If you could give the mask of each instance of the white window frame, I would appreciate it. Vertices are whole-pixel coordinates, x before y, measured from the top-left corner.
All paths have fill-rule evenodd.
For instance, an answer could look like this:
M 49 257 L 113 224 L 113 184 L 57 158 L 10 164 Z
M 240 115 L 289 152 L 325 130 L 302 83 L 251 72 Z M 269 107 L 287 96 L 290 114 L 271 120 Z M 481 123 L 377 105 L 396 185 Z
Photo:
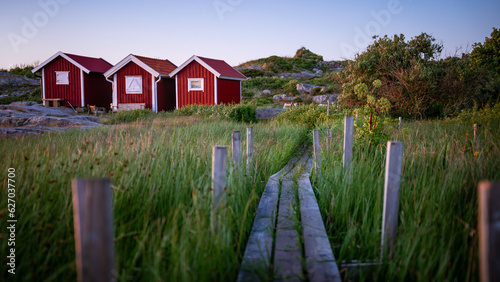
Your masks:
M 204 91 L 204 78 L 188 78 L 188 91 Z M 201 88 L 192 88 L 191 86 L 193 81 L 201 81 Z
M 69 71 L 55 71 L 56 75 L 56 85 L 69 85 Z M 66 77 L 66 81 L 61 81 L 58 79 L 60 75 L 64 75 L 65 73 Z
M 142 76 L 139 76 L 136 75 L 132 76 L 125 76 L 125 93 L 128 94 L 142 94 L 143 92 Z M 140 78 L 140 91 L 138 90 L 129 90 L 128 87 L 128 79 L 132 79 L 131 78 L 135 79 Z

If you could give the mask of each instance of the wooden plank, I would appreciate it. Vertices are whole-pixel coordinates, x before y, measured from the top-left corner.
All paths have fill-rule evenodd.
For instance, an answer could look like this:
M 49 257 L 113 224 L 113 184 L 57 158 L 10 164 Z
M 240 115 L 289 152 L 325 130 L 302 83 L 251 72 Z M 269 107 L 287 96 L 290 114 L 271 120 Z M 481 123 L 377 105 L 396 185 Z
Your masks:
M 247 244 L 242 262 L 238 276 L 238 281 L 260 281 L 259 274 L 268 273 L 271 267 L 271 263 L 273 240 L 273 234 L 275 229 L 277 208 L 279 189 L 279 176 L 276 174 L 270 178 L 266 186 L 262 195 L 256 214 L 252 228 Z
M 345 116 L 344 125 L 344 144 L 343 161 L 343 165 L 344 169 L 349 169 L 352 158 L 353 130 L 353 117 L 351 116 Z
M 479 246 L 480 268 L 480 275 L 481 281 L 486 282 L 500 281 L 500 183 L 480 182 L 478 186 L 479 214 Z
M 74 179 L 72 185 L 75 243 L 78 278 L 78 281 L 115 281 L 114 247 L 113 238 L 113 226 L 112 203 L 111 186 L 109 180 L 105 179 Z
M 321 165 L 320 141 L 319 134 L 319 130 L 313 130 L 313 137 L 314 155 L 315 162 L 314 163 L 315 167 L 315 171 L 318 173 L 320 173 Z
M 226 185 L 226 172 L 227 150 L 227 146 L 213 146 L 212 169 L 212 182 L 213 204 L 214 208 L 217 207 L 222 197 L 223 192 Z
M 291 179 L 292 171 L 283 179 L 279 203 L 276 233 L 274 259 L 274 263 L 275 281 L 303 281 L 302 256 L 299 243 L 299 235 L 294 227 L 293 214 L 292 208 L 295 204 L 295 197 L 293 189 L 294 182 Z
M 298 157 L 293 157 L 284 168 L 270 177 L 268 182 L 261 197 L 244 255 L 238 276 L 238 281 L 259 281 L 263 272 L 266 273 L 271 269 L 272 264 L 271 259 L 272 255 L 273 237 L 272 237 L 276 227 L 276 215 L 278 206 L 279 190 L 279 181 L 284 174 L 289 174 L 290 170 L 296 167 Z
M 392 257 L 394 253 L 394 244 L 397 232 L 399 201 L 399 193 L 402 167 L 403 143 L 399 142 L 388 141 L 387 146 L 386 169 L 385 174 L 384 195 L 383 218 L 382 229 L 381 252 L 382 257 L 387 254 Z
M 253 165 L 253 128 L 251 127 L 247 127 L 247 170 L 248 172 L 252 169 Z
M 232 134 L 232 151 L 233 149 L 232 155 L 233 163 L 235 167 L 239 167 L 241 163 L 241 135 L 240 131 L 233 131 Z
M 304 241 L 304 248 L 305 258 L 308 276 L 308 281 L 314 282 L 325 281 L 341 281 L 341 278 L 323 222 L 319 208 L 308 176 L 304 175 L 299 180 L 299 194 L 301 219 Z

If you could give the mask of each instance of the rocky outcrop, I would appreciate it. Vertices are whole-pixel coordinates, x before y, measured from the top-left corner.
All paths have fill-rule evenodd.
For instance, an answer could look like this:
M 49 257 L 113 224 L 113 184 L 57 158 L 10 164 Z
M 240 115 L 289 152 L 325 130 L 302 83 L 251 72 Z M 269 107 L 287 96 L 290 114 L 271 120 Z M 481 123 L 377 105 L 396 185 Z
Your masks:
M 327 88 L 326 86 L 320 86 L 308 84 L 300 83 L 296 86 L 297 91 L 301 94 L 301 95 L 305 93 L 311 93 L 314 88 L 319 87 L 321 88 L 320 92 L 326 92 Z
M 269 108 L 267 109 L 256 109 L 256 117 L 259 119 L 267 119 L 275 117 L 282 111 L 285 109 L 279 108 Z
M 24 76 L 19 75 L 15 75 L 5 72 L 0 72 L 0 97 L 13 96 L 20 96 L 29 93 L 40 86 L 40 82 L 38 79 L 34 79 L 28 78 Z
M 76 115 L 72 109 L 61 107 L 56 108 L 50 107 L 45 107 L 35 102 L 18 102 L 7 105 L 0 105 L 0 136 L 7 136 L 19 134 L 24 134 L 41 133 L 52 130 L 58 130 L 67 129 L 75 127 L 84 128 L 89 128 L 99 126 L 100 117 Z
M 313 96 L 312 99 L 314 103 L 319 104 L 327 104 L 329 100 L 330 102 L 331 103 L 336 103 L 338 100 L 338 96 L 339 98 L 340 94 L 324 94 L 326 95 L 321 95 Z
M 25 77 L 27 76 L 15 75 L 5 72 L 0 72 L 0 86 L 10 85 L 11 86 L 19 86 L 27 84 L 29 85 L 38 86 L 40 85 L 40 81 L 37 79 L 33 79 Z
M 278 102 L 287 102 L 292 101 L 297 98 L 296 97 L 285 94 L 280 94 L 278 95 L 274 95 L 272 99 Z

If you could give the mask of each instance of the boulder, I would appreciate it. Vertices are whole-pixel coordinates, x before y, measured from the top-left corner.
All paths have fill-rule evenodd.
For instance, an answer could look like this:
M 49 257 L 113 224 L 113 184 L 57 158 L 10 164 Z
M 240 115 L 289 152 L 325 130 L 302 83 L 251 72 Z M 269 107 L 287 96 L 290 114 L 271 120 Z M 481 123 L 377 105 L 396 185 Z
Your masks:
M 334 103 L 338 101 L 338 96 L 339 98 L 340 94 L 323 94 L 325 95 L 321 95 L 313 96 L 312 98 L 313 102 L 317 104 L 327 104 L 329 100 L 331 102 L 329 103 Z
M 300 83 L 298 84 L 297 84 L 296 88 L 299 93 L 302 94 L 306 92 L 307 93 L 311 93 L 312 89 L 318 86 L 309 84 Z
M 0 136 L 6 136 L 22 134 L 34 134 L 41 133 L 52 130 L 58 130 L 67 129 L 75 127 L 82 128 L 89 128 L 99 126 L 100 117 L 90 116 L 77 116 L 72 109 L 61 107 L 56 108 L 43 106 L 34 102 L 18 102 L 8 105 L 0 105 Z
M 299 74 L 301 74 L 302 78 L 307 79 L 313 78 L 317 76 L 317 74 L 310 71 L 305 70 L 307 71 L 303 71 Z
M 280 95 L 275 95 L 273 96 L 273 100 L 280 101 L 293 101 L 296 97 L 285 94 L 278 94 Z
M 266 89 L 266 90 L 263 91 L 264 96 L 265 95 L 267 95 L 271 94 L 271 90 Z

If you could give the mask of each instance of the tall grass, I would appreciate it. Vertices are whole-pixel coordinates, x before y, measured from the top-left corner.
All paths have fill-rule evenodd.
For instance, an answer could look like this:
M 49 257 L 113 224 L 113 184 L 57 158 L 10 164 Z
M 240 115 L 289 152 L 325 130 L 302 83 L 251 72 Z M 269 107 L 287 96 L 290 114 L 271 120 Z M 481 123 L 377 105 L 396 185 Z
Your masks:
M 388 126 L 384 131 L 390 135 L 390 140 L 399 141 L 404 143 L 403 166 L 400 194 L 398 233 L 395 244 L 395 257 L 390 261 L 386 261 L 371 272 L 362 273 L 361 279 L 385 281 L 477 281 L 479 277 L 478 270 L 477 183 L 482 180 L 500 181 L 500 151 L 498 144 L 500 137 L 500 128 L 498 123 L 480 126 L 477 140 L 473 140 L 472 124 L 455 121 L 407 122 L 400 132 L 395 126 Z M 377 260 L 380 255 L 384 176 L 386 148 L 385 144 L 368 149 L 368 144 L 355 143 L 351 173 L 347 173 L 341 168 L 343 133 L 341 123 L 336 123 L 332 126 L 335 137 L 329 150 L 322 146 L 322 176 L 314 175 L 313 183 L 323 217 L 337 261 L 366 260 Z
M 254 124 L 254 151 L 255 169 L 247 175 L 245 167 L 239 170 L 234 169 L 230 162 L 231 156 L 230 142 L 231 130 L 245 131 L 245 125 L 217 119 L 203 120 L 198 117 L 162 117 L 149 121 L 65 132 L 0 140 L 0 154 L 4 183 L 1 190 L 0 207 L 2 238 L 6 239 L 7 170 L 10 166 L 16 169 L 16 216 L 18 220 L 16 232 L 16 276 L 7 273 L 5 262 L 1 265 L 2 277 L 14 281 L 29 280 L 76 280 L 71 193 L 71 178 L 106 177 L 111 179 L 113 186 L 114 235 L 116 257 L 116 275 L 119 281 L 190 281 L 235 280 L 260 195 L 269 176 L 282 168 L 304 140 L 305 128 L 290 125 Z M 228 181 L 223 205 L 215 212 L 212 208 L 211 185 L 211 154 L 213 145 L 228 145 Z M 0 254 L 5 260 L 8 249 L 2 246 Z M 242 133 L 244 146 L 247 141 Z M 215 229 L 213 219 L 218 222 Z

